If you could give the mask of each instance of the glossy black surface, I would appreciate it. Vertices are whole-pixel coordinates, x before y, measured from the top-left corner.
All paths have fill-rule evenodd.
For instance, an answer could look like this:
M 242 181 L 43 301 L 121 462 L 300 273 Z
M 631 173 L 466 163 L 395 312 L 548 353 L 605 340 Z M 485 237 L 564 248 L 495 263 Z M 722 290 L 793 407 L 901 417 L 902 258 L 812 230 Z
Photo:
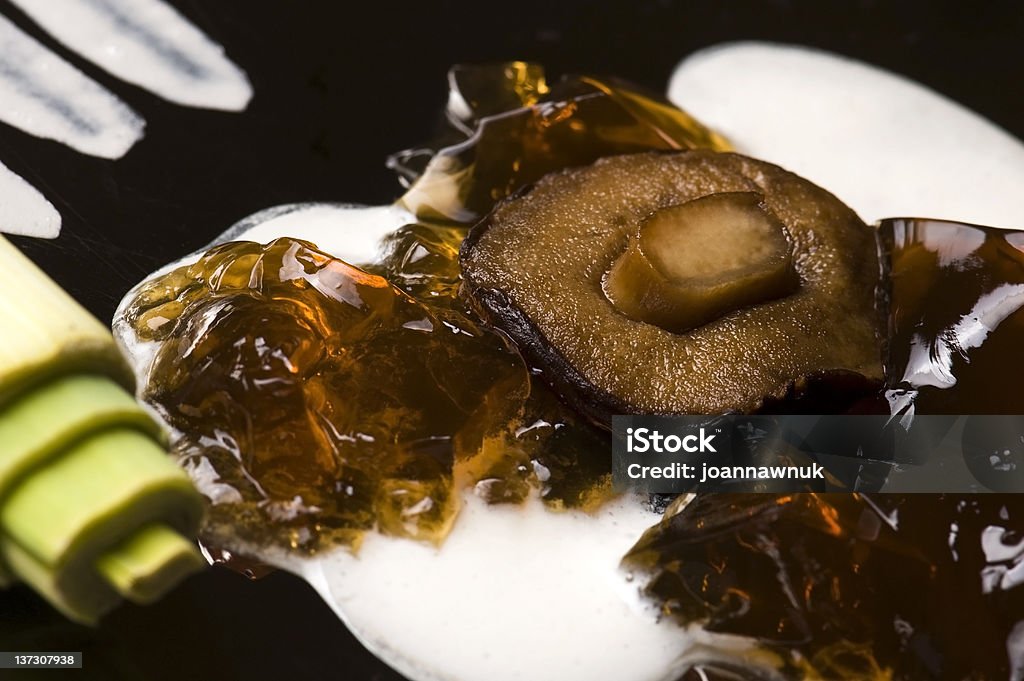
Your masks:
M 1020 136 L 1024 135 L 1024 100 L 1015 94 L 1024 77 L 1024 12 L 1017 3 L 906 3 L 786 1 L 727 3 L 705 0 L 693 2 L 426 3 L 258 2 L 254 0 L 174 0 L 175 5 L 227 48 L 228 54 L 248 72 L 257 92 L 249 111 L 240 115 L 181 108 L 125 84 L 72 56 L 74 63 L 123 97 L 149 121 L 145 140 L 116 163 L 84 156 L 0 125 L 0 160 L 41 189 L 63 215 L 65 232 L 57 242 L 14 240 L 96 314 L 107 321 L 125 290 L 155 267 L 201 245 L 235 220 L 269 205 L 310 199 L 381 203 L 395 198 L 401 189 L 384 165 L 385 155 L 427 139 L 446 97 L 444 73 L 451 63 L 521 58 L 544 62 L 552 76 L 571 71 L 610 73 L 662 91 L 674 63 L 691 51 L 726 39 L 767 39 L 819 46 L 903 72 L 966 104 Z M 393 681 L 399 677 L 363 651 L 311 590 L 294 578 L 279 574 L 254 583 L 220 569 L 191 580 L 165 601 L 151 608 L 123 607 L 95 630 L 71 626 L 23 588 L 0 593 L 0 650 L 85 650 L 85 670 L 73 672 L 0 672 L 0 678 L 147 679 L 325 679 Z M 0 9 L 50 46 L 56 45 L 2 0 Z

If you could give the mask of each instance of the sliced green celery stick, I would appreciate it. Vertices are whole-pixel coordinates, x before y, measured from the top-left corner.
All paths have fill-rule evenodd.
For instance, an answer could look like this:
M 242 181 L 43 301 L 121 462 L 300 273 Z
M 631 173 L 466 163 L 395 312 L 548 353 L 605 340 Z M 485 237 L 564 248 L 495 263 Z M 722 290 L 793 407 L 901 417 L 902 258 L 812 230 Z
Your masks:
M 54 379 L 19 396 L 15 401 L 0 408 L 0 502 L 19 479 L 92 432 L 118 425 L 137 428 L 162 441 L 164 436 L 157 424 L 123 388 L 104 376 L 78 375 Z M 14 580 L 0 563 L 0 588 Z
M 196 531 L 202 512 L 203 502 L 186 475 L 151 438 L 135 430 L 120 428 L 96 433 L 23 480 L 0 506 L 0 552 L 15 573 L 73 619 L 90 623 L 119 600 L 117 592 L 96 567 L 97 560 L 149 524 L 162 523 L 190 537 Z M 175 577 L 178 572 L 154 570 L 155 579 Z M 144 587 L 149 594 L 161 590 L 160 586 L 151 582 Z
M 0 536 L 0 550 L 10 568 L 27 584 L 70 619 L 81 624 L 94 625 L 102 615 L 114 608 L 122 600 L 119 594 L 96 572 L 88 569 L 87 565 L 77 565 L 58 573 L 8 538 Z M 73 598 L 69 598 L 64 583 L 72 579 L 75 583 Z M 80 571 L 72 578 L 67 575 L 70 569 Z
M 93 432 L 118 425 L 136 428 L 157 439 L 163 439 L 162 431 L 139 404 L 121 387 L 103 376 L 77 375 L 56 379 L 27 392 L 5 408 L 0 407 L 0 501 L 17 480 L 35 467 L 43 464 L 62 450 Z
M 81 596 L 72 605 L 67 599 L 58 579 L 53 571 L 17 545 L 0 538 L 0 550 L 6 554 L 12 566 L 42 595 L 71 619 L 84 624 L 95 624 L 101 615 L 109 611 L 125 598 L 142 605 L 155 602 L 186 577 L 201 570 L 206 564 L 195 545 L 174 531 L 158 524 L 143 529 L 96 561 L 96 572 L 84 572 L 80 577 L 83 583 Z
M 27 387 L 62 373 L 97 373 L 110 376 L 127 387 L 133 386 L 133 378 L 108 329 L 85 310 L 6 239 L 0 236 L 0 389 L 0 404 L 7 402 Z
M 156 601 L 185 577 L 202 569 L 206 564 L 197 550 L 196 545 L 164 525 L 154 524 L 140 530 L 123 542 L 98 558 L 96 566 L 105 579 L 121 596 L 136 603 L 145 605 Z

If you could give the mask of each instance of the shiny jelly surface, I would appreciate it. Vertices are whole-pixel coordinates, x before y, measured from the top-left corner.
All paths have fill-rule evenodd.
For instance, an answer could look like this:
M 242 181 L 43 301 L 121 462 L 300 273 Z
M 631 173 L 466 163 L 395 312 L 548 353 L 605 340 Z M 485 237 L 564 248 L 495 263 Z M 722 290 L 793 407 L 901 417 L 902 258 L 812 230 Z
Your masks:
M 712 631 L 753 637 L 774 653 L 786 676 L 831 679 L 1009 679 L 1024 661 L 1024 504 L 1017 496 L 803 494 L 782 496 L 708 494 L 677 510 L 670 508 L 663 521 L 644 536 L 623 560 L 628 569 L 647 576 L 646 594 L 659 603 L 664 614 L 684 624 L 699 621 Z
M 882 221 L 879 232 L 884 251 L 888 253 L 889 343 L 888 371 L 890 387 L 887 397 L 896 412 L 913 406 L 918 413 L 973 414 L 1024 414 L 1024 364 L 1018 357 L 1024 330 L 1024 232 L 935 220 L 893 219 Z
M 731 149 L 726 141 L 663 98 L 616 79 L 581 76 L 567 77 L 550 87 L 540 66 L 519 62 L 495 65 L 454 67 L 449 74 L 450 91 L 445 128 L 432 146 L 398 152 L 388 162 L 411 187 L 400 201 L 421 219 L 469 225 L 488 213 L 496 202 L 508 197 L 550 172 L 588 164 L 604 156 L 641 152 L 654 149 L 671 150 L 702 148 L 724 151 Z
M 607 445 L 603 435 L 582 424 L 536 382 L 513 347 L 448 304 L 427 307 L 380 277 L 323 254 L 307 243 L 283 237 L 266 245 L 238 241 L 213 248 L 192 265 L 183 266 L 143 286 L 125 317 L 141 339 L 160 342 L 144 396 L 178 433 L 174 449 L 212 503 L 204 539 L 218 547 L 247 543 L 284 545 L 309 551 L 336 544 L 355 545 L 366 529 L 438 543 L 445 536 L 458 509 L 458 490 L 468 487 L 491 502 L 519 502 L 533 490 L 554 505 L 580 507 L 596 503 L 607 490 Z
M 127 316 L 142 338 L 161 341 L 145 396 L 181 435 L 175 447 L 195 478 L 209 477 L 205 490 L 214 499 L 209 534 L 257 538 L 270 527 L 282 531 L 292 546 L 314 549 L 327 537 L 352 543 L 364 529 L 375 527 L 392 534 L 438 541 L 457 511 L 451 483 L 465 465 L 486 476 L 490 466 L 477 460 L 482 439 L 508 423 L 529 393 L 529 376 L 518 355 L 497 336 L 452 311 L 429 310 L 382 279 L 318 252 L 311 244 L 280 238 L 266 246 L 242 241 L 215 247 L 196 262 L 157 279 L 142 290 Z

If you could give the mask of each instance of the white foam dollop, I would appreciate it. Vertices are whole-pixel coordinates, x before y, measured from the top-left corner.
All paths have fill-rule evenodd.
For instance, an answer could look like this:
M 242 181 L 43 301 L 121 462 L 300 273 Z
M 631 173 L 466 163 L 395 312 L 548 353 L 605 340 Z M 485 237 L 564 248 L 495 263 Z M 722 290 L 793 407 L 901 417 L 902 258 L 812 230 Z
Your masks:
M 224 50 L 173 8 L 160 0 L 13 0 L 11 1 L 59 41 L 122 80 L 138 85 L 170 101 L 190 106 L 235 111 L 244 109 L 253 95 L 252 88 L 244 72 L 224 55 Z
M 552 512 L 535 498 L 520 506 L 490 506 L 468 493 L 454 529 L 440 548 L 370 533 L 356 555 L 340 549 L 313 560 L 287 558 L 283 566 L 304 576 L 365 646 L 409 678 L 424 681 L 592 681 L 596 679 L 628 679 L 632 681 L 672 681 L 693 662 L 727 659 L 756 665 L 750 642 L 740 638 L 710 635 L 696 626 L 685 629 L 663 620 L 639 599 L 638 580 L 631 581 L 618 567 L 624 554 L 659 517 L 645 509 L 638 498 L 622 497 L 591 515 L 578 511 Z
M 708 48 L 686 57 L 672 74 L 668 95 L 673 102 L 728 137 L 739 152 L 780 165 L 830 190 L 869 222 L 888 217 L 931 217 L 1003 227 L 1024 228 L 1024 143 L 982 117 L 919 83 L 861 62 L 809 48 L 757 42 L 737 42 Z
M 4 17 L 0 15 L 0 120 L 35 136 L 55 140 L 83 153 L 105 158 L 120 158 L 143 135 L 144 121 L 117 97 L 29 36 Z
M 52 204 L 36 189 L 21 177 L 0 163 L 0 232 L 35 237 L 52 239 L 59 235 L 61 226 L 61 217 Z

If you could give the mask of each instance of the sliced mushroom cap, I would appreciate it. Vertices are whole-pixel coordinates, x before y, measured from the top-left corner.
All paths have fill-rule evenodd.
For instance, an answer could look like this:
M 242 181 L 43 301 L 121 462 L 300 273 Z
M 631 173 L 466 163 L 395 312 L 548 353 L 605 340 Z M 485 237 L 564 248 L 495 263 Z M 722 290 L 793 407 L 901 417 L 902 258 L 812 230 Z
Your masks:
M 841 376 L 842 390 L 873 385 L 882 379 L 879 318 L 875 302 L 879 271 L 875 233 L 847 207 L 825 190 L 774 165 L 729 153 L 691 151 L 609 157 L 590 166 L 549 174 L 523 195 L 502 203 L 471 232 L 460 253 L 465 288 L 482 315 L 513 338 L 528 357 L 577 408 L 603 424 L 615 413 L 691 413 L 756 412 L 771 402 L 800 394 L 816 377 Z

